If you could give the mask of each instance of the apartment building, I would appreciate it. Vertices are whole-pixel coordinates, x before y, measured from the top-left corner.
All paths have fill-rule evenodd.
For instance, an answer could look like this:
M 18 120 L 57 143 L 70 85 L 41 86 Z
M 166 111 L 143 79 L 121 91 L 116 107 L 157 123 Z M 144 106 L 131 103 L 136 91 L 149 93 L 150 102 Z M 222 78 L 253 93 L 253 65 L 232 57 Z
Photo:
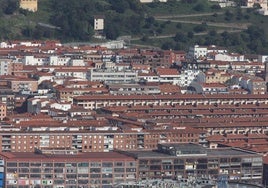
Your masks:
M 72 188 L 79 187 L 84 188 L 93 187 L 91 188 L 104 187 L 111 188 L 118 184 L 136 180 L 137 166 L 135 158 L 115 152 L 103 153 L 75 153 L 72 151 L 67 150 L 55 151 L 60 154 L 50 153 L 25 153 L 0 153 L 1 161 L 5 172 L 3 181 L 6 188 L 34 187 L 47 188 Z
M 0 59 L 0 75 L 8 75 L 10 71 L 9 68 L 9 63 L 10 65 L 12 60 L 8 59 Z
M 2 103 L 6 105 L 6 111 L 7 115 L 13 114 L 13 111 L 15 107 L 15 97 L 14 92 L 13 94 L 11 90 L 0 90 L 0 103 Z
M 175 104 L 183 105 L 187 105 L 202 104 L 206 105 L 211 104 L 258 104 L 256 103 L 263 104 L 261 103 L 267 104 L 268 100 L 266 95 L 238 95 L 240 94 L 232 95 L 220 94 L 216 95 L 212 95 L 208 94 L 209 95 L 191 94 L 192 95 L 186 94 L 176 94 L 172 95 L 121 95 L 123 96 L 116 95 L 106 95 L 84 96 L 78 96 L 73 98 L 73 104 L 80 106 L 86 109 L 91 109 L 91 110 L 105 107 L 110 106 L 130 106 L 143 105 L 141 106 L 150 105 L 177 105 Z
M 90 81 L 102 81 L 106 83 L 134 83 L 138 81 L 137 79 L 138 77 L 136 72 L 130 70 L 124 71 L 109 70 L 95 69 L 90 69 L 87 75 L 87 79 Z
M 228 91 L 228 90 L 227 86 L 225 84 L 215 83 L 202 83 L 192 82 L 190 85 L 190 87 L 192 87 L 194 91 L 193 92 L 204 94 L 219 94 L 217 93 L 226 94 L 230 93 Z
M 157 94 L 161 93 L 161 92 L 160 88 L 158 84 L 108 84 L 107 86 L 110 94 L 146 94 Z
M 0 59 L 0 75 L 16 75 L 21 74 L 21 73 L 23 70 L 23 64 L 19 62 L 17 62 L 11 59 Z
M 202 131 L 196 130 L 189 128 L 172 129 L 150 130 L 143 130 L 141 126 L 135 126 L 130 129 L 130 127 L 124 124 L 125 130 L 121 130 L 115 126 L 102 124 L 100 121 L 95 123 L 95 128 L 92 121 L 85 122 L 80 126 L 78 126 L 80 122 L 76 122 L 76 128 L 74 125 L 70 126 L 64 124 L 52 127 L 47 126 L 36 122 L 36 125 L 40 127 L 24 127 L 30 131 L 25 132 L 18 127 L 24 124 L 20 124 L 13 128 L 4 128 L 0 134 L 0 142 L 2 147 L 0 149 L 3 152 L 32 152 L 37 148 L 41 149 L 48 148 L 74 148 L 81 152 L 108 152 L 115 149 L 126 150 L 148 150 L 156 149 L 158 143 L 167 143 L 171 142 L 176 143 L 189 143 L 187 142 L 199 143 L 199 138 Z M 112 117 L 109 121 L 115 121 Z M 53 122 L 49 122 L 45 124 L 53 124 Z M 125 129 L 128 127 L 129 130 Z
M 97 31 L 103 31 L 104 29 L 104 16 L 94 16 L 94 30 Z
M 232 82 L 239 85 L 244 89 L 248 90 L 250 94 L 266 94 L 267 89 L 266 82 L 262 78 L 253 76 L 249 76 L 245 74 L 235 74 L 231 76 L 231 78 Z
M 20 187 L 25 187 L 33 185 L 43 188 L 47 188 L 80 187 L 84 188 L 89 187 L 115 187 L 123 183 L 132 182 L 149 179 L 178 179 L 196 177 L 200 177 L 216 181 L 218 177 L 226 177 L 230 181 L 238 181 L 248 183 L 260 184 L 262 181 L 262 172 L 263 168 L 261 156 L 253 152 L 249 152 L 232 148 L 213 149 L 209 149 L 193 144 L 159 144 L 156 151 L 118 151 L 106 153 L 101 152 L 89 153 L 78 153 L 71 149 L 47 150 L 38 150 L 34 153 L 0 153 L 1 163 L 5 173 L 3 180 L 7 188 Z
M 38 82 L 36 80 L 28 78 L 15 78 L 8 81 L 9 86 L 12 90 L 14 92 L 27 91 L 36 92 L 38 88 Z
M 0 120 L 3 120 L 7 115 L 7 107 L 5 103 L 1 103 L 0 101 Z
M 214 69 L 209 69 L 205 74 L 205 82 L 208 83 L 225 83 L 228 79 L 232 78 L 230 77 L 232 76 L 225 71 L 218 70 Z
M 227 177 L 227 181 L 238 181 L 246 183 L 262 185 L 262 172 L 263 168 L 262 161 L 262 156 L 259 155 L 253 152 L 249 152 L 233 148 L 211 149 L 204 148 L 201 146 L 197 145 L 191 144 L 158 144 L 158 151 L 150 151 L 138 152 L 140 151 L 126 152 L 138 160 L 138 177 L 143 180 L 148 179 L 185 179 L 193 177 L 207 179 L 216 181 L 222 177 Z

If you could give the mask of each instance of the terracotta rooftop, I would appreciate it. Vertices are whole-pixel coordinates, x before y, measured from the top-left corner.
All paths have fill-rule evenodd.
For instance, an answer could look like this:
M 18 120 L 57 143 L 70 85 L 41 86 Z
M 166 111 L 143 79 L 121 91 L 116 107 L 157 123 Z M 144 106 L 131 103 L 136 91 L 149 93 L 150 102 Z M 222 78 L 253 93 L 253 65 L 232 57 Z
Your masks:
M 177 69 L 165 68 L 157 68 L 157 74 L 161 76 L 169 75 L 173 75 L 178 76 L 179 74 L 178 70 Z

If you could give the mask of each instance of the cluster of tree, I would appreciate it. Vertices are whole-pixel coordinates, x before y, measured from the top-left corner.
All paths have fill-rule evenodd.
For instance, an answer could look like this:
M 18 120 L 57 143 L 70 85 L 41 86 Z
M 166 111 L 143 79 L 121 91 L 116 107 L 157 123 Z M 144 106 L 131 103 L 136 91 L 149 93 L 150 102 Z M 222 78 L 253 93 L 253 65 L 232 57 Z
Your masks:
M 18 0 L 1 0 L 0 3 L 0 16 L 4 15 L 2 14 L 6 14 L 8 15 L 12 14 L 19 9 L 19 7 Z
M 240 33 L 230 33 L 226 31 L 222 33 L 217 33 L 216 30 L 209 30 L 207 35 L 203 35 L 199 36 L 194 35 L 194 32 L 190 31 L 186 33 L 179 31 L 172 40 L 167 41 L 162 44 L 162 49 L 169 50 L 167 49 L 184 50 L 188 50 L 188 47 L 193 44 L 208 45 L 214 45 L 227 47 L 228 49 L 232 49 L 235 51 L 243 54 L 248 53 L 262 54 L 267 53 L 268 47 L 268 42 L 265 36 L 265 33 L 263 29 L 255 25 L 256 26 L 251 26 L 246 30 Z
M 140 34 L 141 24 L 143 20 L 143 10 L 141 5 L 138 0 L 73 0 L 51 0 L 51 10 L 52 8 L 51 24 L 60 28 L 57 33 L 59 37 L 63 40 L 72 40 L 89 41 L 93 34 L 93 20 L 95 15 L 103 15 L 105 18 L 105 28 L 104 32 L 108 39 L 114 39 L 123 33 L 128 32 L 131 34 Z

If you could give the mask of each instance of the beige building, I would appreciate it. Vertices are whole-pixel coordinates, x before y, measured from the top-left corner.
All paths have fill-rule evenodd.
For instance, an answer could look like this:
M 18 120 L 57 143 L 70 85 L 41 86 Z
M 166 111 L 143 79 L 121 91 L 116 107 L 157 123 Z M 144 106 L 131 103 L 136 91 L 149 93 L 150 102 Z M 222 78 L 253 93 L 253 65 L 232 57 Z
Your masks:
M 0 120 L 2 120 L 6 117 L 7 113 L 6 108 L 6 104 L 2 103 L 0 103 Z
M 20 0 L 20 8 L 25 9 L 30 11 L 35 12 L 38 10 L 38 0 Z
M 21 78 L 17 79 L 11 80 L 9 82 L 9 86 L 12 90 L 13 92 L 26 91 L 36 92 L 38 88 L 38 82 L 35 80 L 27 78 Z
M 102 31 L 104 28 L 104 16 L 95 16 L 94 19 L 94 30 L 97 31 Z
M 261 8 L 267 10 L 267 0 L 247 0 L 246 4 L 247 2 L 247 7 L 254 7 L 254 4 L 259 4 Z
M 211 69 L 207 71 L 205 75 L 206 75 L 205 82 L 208 83 L 224 83 L 229 79 L 232 77 L 227 73 L 224 71 L 217 70 L 213 69 Z

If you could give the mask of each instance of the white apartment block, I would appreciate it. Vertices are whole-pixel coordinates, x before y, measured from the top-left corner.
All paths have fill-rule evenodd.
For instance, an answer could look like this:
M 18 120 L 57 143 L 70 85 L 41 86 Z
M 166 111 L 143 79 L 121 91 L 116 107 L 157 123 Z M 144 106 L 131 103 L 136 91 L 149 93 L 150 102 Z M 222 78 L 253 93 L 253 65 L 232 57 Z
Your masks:
M 188 57 L 190 59 L 201 59 L 206 57 L 208 52 L 208 48 L 206 46 L 202 46 L 196 45 L 194 46 L 189 48 Z
M 90 81 L 102 81 L 106 83 L 133 83 L 137 82 L 138 78 L 138 73 L 130 70 L 124 71 L 107 70 L 97 69 L 90 69 L 87 75 L 87 79 Z
M 26 57 L 22 58 L 22 63 L 25 65 L 40 66 L 47 65 L 48 63 L 48 58 L 40 57 L 28 56 L 24 56 Z
M 263 63 L 268 62 L 268 55 L 259 55 L 258 58 L 258 62 L 259 62 Z
M 9 73 L 9 66 L 11 62 L 11 60 L 7 59 L 0 59 L 0 75 L 8 75 Z
M 104 29 L 104 17 L 102 16 L 96 16 L 94 19 L 94 30 L 96 31 L 100 31 Z
M 192 59 L 199 60 L 206 59 L 209 57 L 207 57 L 209 53 L 224 54 L 228 52 L 225 48 L 215 46 L 215 45 L 206 46 L 202 46 L 196 45 L 189 48 L 189 51 L 187 55 L 188 59 L 194 60 Z
M 215 58 L 214 60 L 219 61 L 245 61 L 244 55 L 238 54 L 217 54 L 216 53 Z
M 56 78 L 61 79 L 61 78 L 65 79 L 66 78 L 73 78 L 86 79 L 87 75 L 87 70 L 75 69 L 57 69 L 59 70 L 54 70 L 55 79 Z
M 48 61 L 48 65 L 53 66 L 64 66 L 68 65 L 71 59 L 70 57 L 64 57 L 54 56 L 50 56 Z
M 180 76 L 179 80 L 178 85 L 182 87 L 189 86 L 192 82 L 196 80 L 197 76 L 201 71 L 197 70 L 183 70 L 180 75 Z

